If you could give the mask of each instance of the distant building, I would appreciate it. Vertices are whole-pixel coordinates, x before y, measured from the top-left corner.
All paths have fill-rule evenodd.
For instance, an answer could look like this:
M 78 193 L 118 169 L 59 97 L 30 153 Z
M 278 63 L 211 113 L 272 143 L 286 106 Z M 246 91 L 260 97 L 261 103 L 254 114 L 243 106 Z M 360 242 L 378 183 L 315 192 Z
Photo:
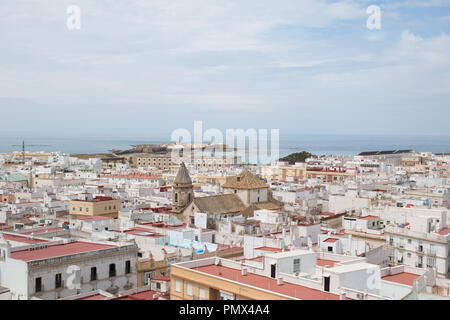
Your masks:
M 130 157 L 131 162 L 134 167 L 149 167 L 156 168 L 160 170 L 168 170 L 172 165 L 172 157 L 170 153 L 163 153 L 161 154 L 157 153 L 151 154 L 153 153 L 144 153 L 142 154 L 135 154 Z
M 70 216 L 75 217 L 98 216 L 107 217 L 118 218 L 118 213 L 120 209 L 120 205 L 121 201 L 117 199 L 111 197 L 99 196 L 92 197 L 92 195 L 88 195 L 84 194 L 85 199 L 81 199 L 71 200 L 69 204 L 69 212 Z
M 126 158 L 122 157 L 110 157 L 106 158 L 102 158 L 102 168 L 105 170 L 113 170 L 117 169 L 119 165 L 122 165 L 127 163 L 127 162 Z

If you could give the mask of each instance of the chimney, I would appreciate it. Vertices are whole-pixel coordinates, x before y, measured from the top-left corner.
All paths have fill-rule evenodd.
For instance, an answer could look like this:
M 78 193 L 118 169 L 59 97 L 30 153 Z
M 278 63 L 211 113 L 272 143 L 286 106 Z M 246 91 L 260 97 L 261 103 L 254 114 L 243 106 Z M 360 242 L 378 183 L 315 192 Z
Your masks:
M 242 267 L 241 271 L 241 275 L 244 276 L 248 275 L 247 274 L 247 268 L 246 267 Z
M 278 277 L 277 280 L 277 285 L 282 285 L 283 283 L 283 278 L 282 277 Z
M 341 292 L 340 297 L 339 295 L 340 300 L 346 300 L 346 293 L 345 292 Z

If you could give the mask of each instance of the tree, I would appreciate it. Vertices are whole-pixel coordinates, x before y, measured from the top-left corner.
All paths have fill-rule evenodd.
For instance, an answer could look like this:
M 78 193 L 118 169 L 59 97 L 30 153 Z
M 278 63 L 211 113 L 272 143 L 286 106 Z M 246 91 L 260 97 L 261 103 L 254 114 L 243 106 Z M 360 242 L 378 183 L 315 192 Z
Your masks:
M 288 161 L 290 165 L 291 164 L 295 164 L 297 162 L 306 162 L 304 161 L 308 158 L 314 157 L 318 157 L 306 151 L 302 151 L 302 152 L 293 153 L 285 157 L 279 159 L 279 161 Z

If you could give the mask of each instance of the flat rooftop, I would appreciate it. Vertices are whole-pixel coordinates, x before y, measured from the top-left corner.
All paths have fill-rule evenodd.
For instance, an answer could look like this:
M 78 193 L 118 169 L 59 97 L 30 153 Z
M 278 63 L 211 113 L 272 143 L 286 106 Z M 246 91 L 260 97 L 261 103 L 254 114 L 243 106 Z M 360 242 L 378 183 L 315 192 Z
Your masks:
M 415 280 L 420 277 L 420 275 L 406 272 L 402 272 L 394 275 L 390 275 L 382 277 L 382 280 L 393 282 L 406 285 L 411 286 L 413 285 Z
M 97 293 L 89 296 L 73 299 L 76 300 L 105 300 L 110 299 L 109 297 L 100 293 Z
M 319 266 L 323 267 L 326 266 L 334 267 L 335 263 L 339 263 L 340 261 L 331 260 L 325 259 L 317 259 L 316 261 L 316 265 Z
M 30 236 L 18 235 L 9 234 L 3 233 L 3 236 L 5 240 L 9 241 L 18 242 L 26 244 L 35 244 L 48 242 L 48 240 L 36 239 L 31 238 Z
M 285 282 L 281 285 L 277 285 L 277 280 L 260 275 L 249 273 L 243 277 L 240 270 L 222 266 L 218 266 L 213 264 L 214 265 L 210 265 L 192 268 L 194 270 L 219 277 L 225 279 L 237 282 L 288 296 L 304 300 L 339 300 L 339 295 L 329 293 L 295 284 Z
M 339 273 L 343 273 L 356 271 L 360 270 L 371 269 L 379 266 L 377 265 L 371 264 L 363 262 L 357 262 L 359 263 L 355 263 L 344 265 L 333 267 L 331 270 L 334 272 Z
M 120 297 L 110 299 L 112 300 L 157 300 L 159 296 L 164 296 L 159 294 L 159 292 L 152 290 L 146 290 L 144 291 L 132 294 L 122 296 Z
M 22 250 L 11 252 L 11 259 L 21 260 L 26 262 L 35 261 L 54 258 L 73 255 L 83 253 L 91 252 L 108 249 L 116 247 L 117 246 L 104 244 L 78 241 L 75 242 L 55 245 L 51 245 L 47 247 L 39 248 L 34 249 L 36 250 Z

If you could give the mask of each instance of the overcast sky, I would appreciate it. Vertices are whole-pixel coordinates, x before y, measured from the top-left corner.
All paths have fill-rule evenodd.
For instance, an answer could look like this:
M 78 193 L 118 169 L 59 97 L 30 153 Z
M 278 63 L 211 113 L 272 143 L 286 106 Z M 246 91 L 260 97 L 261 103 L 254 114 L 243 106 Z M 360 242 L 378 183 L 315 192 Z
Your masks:
M 205 128 L 279 128 L 281 133 L 370 134 L 405 134 L 450 135 L 450 0 L 381 1 L 377 0 L 351 1 L 299 0 L 96 0 L 0 0 L 0 133 L 69 136 L 153 137 L 180 128 L 193 128 L 193 120 L 203 120 Z M 368 5 L 379 5 L 381 9 L 381 30 L 369 30 L 366 26 Z M 81 8 L 81 29 L 69 31 L 66 25 L 68 6 L 74 4 Z

